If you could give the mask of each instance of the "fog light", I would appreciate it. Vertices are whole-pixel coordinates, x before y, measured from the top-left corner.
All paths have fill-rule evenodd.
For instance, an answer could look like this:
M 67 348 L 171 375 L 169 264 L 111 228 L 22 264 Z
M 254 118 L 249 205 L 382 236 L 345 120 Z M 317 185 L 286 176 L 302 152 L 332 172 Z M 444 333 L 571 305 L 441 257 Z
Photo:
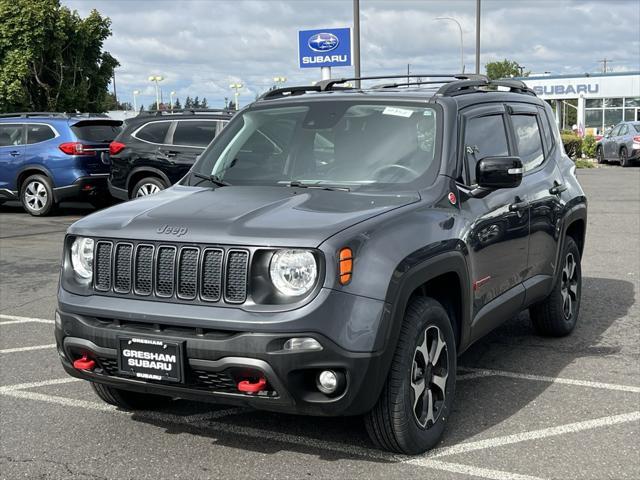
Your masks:
M 312 351 L 318 351 L 324 349 L 319 342 L 313 338 L 309 337 L 300 337 L 298 338 L 291 338 L 286 341 L 283 346 L 283 349 L 289 351 L 301 351 L 305 350 Z
M 326 394 L 330 394 L 334 393 L 337 389 L 339 384 L 339 378 L 337 373 L 331 370 L 324 370 L 318 375 L 316 383 L 318 388 L 321 392 Z

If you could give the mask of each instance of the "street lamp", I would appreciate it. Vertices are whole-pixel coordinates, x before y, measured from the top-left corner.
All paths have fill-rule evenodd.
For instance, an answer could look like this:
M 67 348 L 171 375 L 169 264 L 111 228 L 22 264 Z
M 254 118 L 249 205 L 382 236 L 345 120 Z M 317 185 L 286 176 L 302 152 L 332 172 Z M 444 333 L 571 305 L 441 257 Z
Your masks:
M 137 112 L 137 105 L 136 98 L 140 93 L 140 91 L 139 90 L 135 90 L 131 93 L 133 93 L 133 108 L 134 112 Z
M 155 82 L 156 92 L 156 110 L 160 110 L 160 101 L 159 86 L 159 82 L 165 79 L 163 77 L 159 75 L 152 75 L 148 77 L 148 81 Z
M 233 83 L 229 85 L 229 89 L 230 88 L 234 90 L 235 102 L 235 106 L 236 112 L 239 108 L 238 101 L 239 94 L 239 89 L 243 88 L 243 84 L 239 83 Z
M 464 73 L 464 54 L 463 37 L 463 33 L 461 25 L 455 18 L 449 17 L 437 17 L 436 20 L 447 20 L 452 21 L 456 23 L 459 29 L 460 35 L 460 46 L 461 64 L 461 68 L 460 73 Z
M 170 109 L 172 113 L 173 111 L 174 105 L 173 98 L 176 94 L 176 92 L 175 91 L 171 91 L 170 94 Z

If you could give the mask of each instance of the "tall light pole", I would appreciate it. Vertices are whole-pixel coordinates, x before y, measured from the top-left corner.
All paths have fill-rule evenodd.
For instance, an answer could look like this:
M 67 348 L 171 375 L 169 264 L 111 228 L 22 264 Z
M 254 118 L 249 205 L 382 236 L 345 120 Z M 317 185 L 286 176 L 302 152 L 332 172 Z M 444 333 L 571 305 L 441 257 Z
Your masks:
M 353 0 L 353 20 L 354 24 L 353 37 L 353 46 L 354 68 L 354 75 L 357 79 L 361 77 L 360 52 L 360 13 L 359 0 Z M 355 83 L 356 87 L 360 88 L 361 84 L 360 80 L 356 80 Z
M 480 30 L 481 24 L 480 20 L 481 10 L 481 0 L 476 0 L 476 53 L 475 66 L 476 74 L 480 74 Z
M 160 110 L 160 103 L 159 82 L 165 79 L 165 78 L 159 75 L 152 75 L 148 77 L 148 81 L 155 82 L 156 94 L 156 110 Z
M 175 91 L 171 91 L 170 94 L 170 108 L 171 112 L 173 112 L 174 106 L 173 98 L 176 94 L 176 92 Z
M 464 73 L 464 50 L 463 37 L 463 33 L 461 25 L 458 20 L 452 17 L 436 17 L 436 20 L 447 20 L 455 22 L 459 29 L 460 37 L 460 58 L 461 62 L 460 67 L 460 73 Z
M 137 105 L 136 98 L 140 93 L 140 91 L 139 90 L 135 90 L 131 93 L 133 93 L 133 108 L 134 112 L 137 112 Z
M 235 102 L 235 107 L 236 111 L 239 110 L 238 97 L 239 99 L 239 90 L 244 87 L 241 83 L 237 82 L 238 83 L 233 83 L 228 87 L 234 90 Z

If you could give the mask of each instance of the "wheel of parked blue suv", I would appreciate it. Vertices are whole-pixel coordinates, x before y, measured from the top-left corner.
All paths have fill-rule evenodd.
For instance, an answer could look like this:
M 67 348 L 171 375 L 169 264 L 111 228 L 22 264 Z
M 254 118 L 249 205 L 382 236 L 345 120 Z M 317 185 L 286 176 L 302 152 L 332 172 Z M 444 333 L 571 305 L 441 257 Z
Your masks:
M 375 406 L 365 417 L 365 425 L 372 440 L 379 448 L 405 454 L 418 454 L 434 447 L 441 438 L 449 418 L 455 391 L 456 365 L 456 347 L 454 333 L 447 313 L 441 304 L 432 298 L 420 297 L 412 301 L 407 309 L 396 349 L 384 388 Z
M 602 164 L 606 163 L 604 157 L 603 150 L 602 146 L 598 146 L 596 150 L 596 159 L 598 164 Z
M 160 408 L 168 405 L 173 401 L 170 397 L 136 392 L 120 389 L 94 382 L 90 382 L 92 388 L 98 397 L 105 402 L 125 410 L 148 410 Z
M 535 330 L 542 335 L 559 337 L 567 335 L 573 331 L 578 320 L 581 297 L 581 257 L 579 248 L 572 237 L 566 237 L 554 287 L 550 295 L 543 301 L 530 308 L 530 316 Z
M 628 167 L 632 164 L 628 157 L 628 152 L 626 147 L 622 147 L 620 150 L 619 157 L 620 165 L 623 167 Z
M 146 177 L 136 183 L 136 184 L 132 190 L 131 198 L 137 198 L 155 194 L 167 188 L 166 183 L 162 180 L 156 177 Z
M 44 175 L 37 174 L 28 177 L 21 185 L 20 198 L 24 208 L 29 213 L 34 216 L 45 216 L 51 213 L 55 205 L 52 185 L 50 180 Z

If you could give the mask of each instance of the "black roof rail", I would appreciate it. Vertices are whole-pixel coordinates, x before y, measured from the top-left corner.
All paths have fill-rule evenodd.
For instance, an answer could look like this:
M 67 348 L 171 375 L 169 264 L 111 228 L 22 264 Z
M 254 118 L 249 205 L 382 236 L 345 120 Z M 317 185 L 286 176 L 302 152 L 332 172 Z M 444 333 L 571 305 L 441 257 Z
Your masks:
M 68 114 L 60 112 L 16 112 L 14 113 L 6 113 L 0 114 L 0 117 L 5 118 L 13 118 L 11 117 L 20 118 L 38 117 L 47 116 L 63 118 L 68 118 Z
M 193 108 L 189 109 L 149 110 L 144 110 L 139 112 L 138 116 L 143 115 L 155 116 L 170 115 L 194 115 L 198 113 L 232 114 L 232 112 L 227 109 L 208 109 Z
M 284 87 L 270 90 L 261 95 L 257 100 L 264 100 L 276 98 L 281 98 L 289 96 L 301 95 L 310 92 L 319 92 L 323 90 L 321 88 L 319 84 L 304 86 L 300 86 Z
M 330 79 L 321 81 L 316 84 L 320 86 L 322 91 L 328 90 L 332 89 L 333 86 L 352 81 L 372 80 L 393 79 L 408 79 L 415 78 L 419 79 L 426 78 L 430 79 L 435 78 L 439 79 L 442 78 L 443 80 L 435 83 L 443 83 L 457 80 L 474 79 L 487 79 L 487 77 L 483 75 L 471 74 L 434 74 L 422 73 L 424 74 L 382 75 L 376 76 L 356 77 L 348 78 Z M 450 80 L 444 80 L 445 79 L 452 79 Z M 410 83 L 409 81 L 404 83 Z
M 490 80 L 486 77 L 482 79 L 463 80 L 455 82 L 451 82 L 444 85 L 438 90 L 436 94 L 444 96 L 453 96 L 468 93 L 478 92 L 480 87 L 507 87 L 511 92 L 531 95 L 535 95 L 535 92 L 527 86 L 523 81 L 511 79 Z

